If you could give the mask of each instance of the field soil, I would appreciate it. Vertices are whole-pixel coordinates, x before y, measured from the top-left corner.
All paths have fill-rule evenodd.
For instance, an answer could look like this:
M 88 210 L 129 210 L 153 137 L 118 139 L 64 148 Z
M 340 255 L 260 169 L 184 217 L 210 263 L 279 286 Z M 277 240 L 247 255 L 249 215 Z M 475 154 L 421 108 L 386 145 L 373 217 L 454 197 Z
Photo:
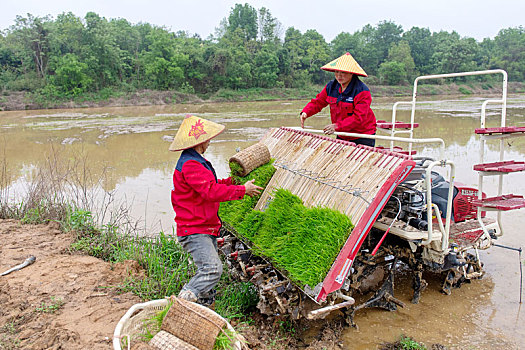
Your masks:
M 141 301 L 138 297 L 130 293 L 118 294 L 115 288 L 107 288 L 118 284 L 129 274 L 140 274 L 139 265 L 133 261 L 116 264 L 111 264 L 90 256 L 69 253 L 69 248 L 74 236 L 61 232 L 57 223 L 52 222 L 48 225 L 22 225 L 17 220 L 0 220 L 0 273 L 5 271 L 21 263 L 30 256 L 36 257 L 36 262 L 22 269 L 0 277 L 0 349 L 111 349 L 114 328 L 124 313 L 134 304 Z
M 74 239 L 74 235 L 60 231 L 58 223 L 52 222 L 46 225 L 23 225 L 17 220 L 0 220 L 0 274 L 21 263 L 31 256 L 37 258 L 34 263 L 22 269 L 0 277 L 0 350 L 23 349 L 111 349 L 114 330 L 119 320 L 132 305 L 142 302 L 139 297 L 131 293 L 120 293 L 117 287 L 128 275 L 143 276 L 143 272 L 135 260 L 112 264 L 96 258 L 74 252 L 69 248 Z M 322 321 L 314 326 L 318 329 L 312 332 L 309 324 L 296 325 L 293 332 L 284 329 L 279 321 L 268 319 L 255 312 L 251 317 L 250 325 L 232 323 L 245 337 L 251 349 L 342 349 L 340 338 L 342 327 L 336 323 Z M 307 334 L 305 339 L 301 340 L 300 333 Z

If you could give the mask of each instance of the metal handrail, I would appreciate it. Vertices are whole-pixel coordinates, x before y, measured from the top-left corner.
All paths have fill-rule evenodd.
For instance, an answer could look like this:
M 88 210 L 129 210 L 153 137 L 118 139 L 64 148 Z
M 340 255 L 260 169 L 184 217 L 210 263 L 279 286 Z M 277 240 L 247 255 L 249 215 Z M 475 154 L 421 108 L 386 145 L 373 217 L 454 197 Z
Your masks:
M 407 105 L 414 106 L 414 101 L 399 101 L 394 103 L 392 113 L 392 126 L 391 133 L 390 131 L 391 136 L 395 136 L 396 133 L 408 133 L 410 134 L 410 138 L 413 138 L 414 121 L 411 117 L 411 123 L 410 121 L 411 128 L 407 131 L 396 131 L 395 128 L 397 106 L 404 104 Z M 412 143 L 409 143 L 409 147 L 408 149 L 409 155 L 412 150 Z M 392 151 L 394 146 L 394 141 L 391 141 L 390 147 Z
M 414 81 L 413 93 L 411 102 L 403 102 L 403 103 L 412 105 L 410 121 L 412 128 L 415 120 L 415 111 L 417 95 L 418 82 L 424 80 L 447 78 L 467 76 L 485 75 L 492 74 L 502 74 L 503 78 L 502 85 L 502 98 L 499 100 L 487 100 L 483 102 L 481 110 L 481 127 L 485 129 L 486 108 L 489 103 L 502 103 L 501 127 L 505 127 L 506 119 L 506 101 L 508 76 L 506 71 L 501 69 L 495 69 L 489 70 L 465 72 L 431 75 L 417 77 Z M 478 207 L 477 217 L 486 238 L 491 239 L 486 227 L 481 218 L 481 209 Z M 480 200 L 482 196 L 483 178 L 481 172 L 478 177 L 478 197 Z M 481 140 L 480 163 L 483 163 L 485 142 L 482 136 Z M 501 195 L 502 191 L 503 176 L 499 175 L 498 195 Z M 500 160 L 503 160 L 504 147 L 503 140 L 500 140 Z M 448 229 L 447 234 L 443 237 L 442 246 L 445 246 L 445 239 L 448 245 Z M 452 200 L 452 196 L 449 190 L 449 196 L 447 200 L 447 208 Z M 450 218 L 446 218 L 446 227 L 450 227 Z M 392 125 L 395 125 L 395 112 L 393 111 Z M 498 223 L 501 222 L 501 212 L 498 212 Z M 453 182 L 450 182 L 450 188 L 453 188 Z M 411 150 L 411 143 L 408 148 Z M 398 106 L 395 103 L 394 108 Z M 440 157 L 442 161 L 445 158 Z M 430 221 L 428 226 L 431 226 Z M 448 208 L 447 215 L 448 217 Z
M 355 133 L 345 132 L 334 132 L 333 134 L 337 136 L 342 136 L 360 138 L 377 139 L 381 140 L 394 141 L 409 143 L 429 144 L 434 143 L 439 143 L 440 151 L 440 160 L 443 160 L 444 156 L 445 142 L 440 138 L 425 138 L 419 139 L 409 138 L 405 138 L 389 136 L 376 135 Z M 290 129 L 310 132 L 312 133 L 325 134 L 323 130 L 313 129 L 306 129 L 299 127 L 287 127 Z
M 437 209 L 436 216 L 440 225 L 440 229 L 442 232 L 442 250 L 444 251 L 448 249 L 448 245 L 450 229 L 452 206 L 452 200 L 450 200 L 453 196 L 453 184 L 455 177 L 455 164 L 451 161 L 433 161 L 426 169 L 425 183 L 427 195 L 427 212 L 428 234 L 427 240 L 421 242 L 422 245 L 426 245 L 430 243 L 432 239 L 433 226 L 432 219 L 432 209 Z M 444 232 L 442 228 L 441 216 L 438 209 L 433 207 L 436 206 L 432 201 L 431 171 L 434 167 L 439 165 L 442 166 L 449 165 L 451 170 L 450 175 L 450 184 L 448 192 L 448 198 L 446 212 Z
M 487 100 L 482 104 L 480 125 L 481 123 L 481 128 L 486 128 L 486 108 L 489 103 L 502 103 L 502 109 L 500 127 L 506 127 L 506 108 L 507 86 L 508 79 L 507 72 L 503 70 L 495 70 L 494 73 L 500 73 L 503 75 L 502 96 L 501 100 Z M 477 213 L 477 218 L 484 232 L 484 237 L 490 240 L 490 235 L 482 219 L 481 214 L 482 210 L 478 206 Z M 482 199 L 483 178 L 483 174 L 481 171 L 478 176 L 478 199 Z M 482 135 L 480 138 L 480 164 L 484 163 L 484 157 L 485 139 Z M 503 191 L 503 175 L 498 175 L 498 196 L 501 196 Z M 500 161 L 504 161 L 504 141 L 502 137 L 499 142 L 500 152 Z M 503 229 L 500 224 L 502 217 L 501 210 L 497 214 L 497 219 L 500 230 L 500 235 L 503 235 Z

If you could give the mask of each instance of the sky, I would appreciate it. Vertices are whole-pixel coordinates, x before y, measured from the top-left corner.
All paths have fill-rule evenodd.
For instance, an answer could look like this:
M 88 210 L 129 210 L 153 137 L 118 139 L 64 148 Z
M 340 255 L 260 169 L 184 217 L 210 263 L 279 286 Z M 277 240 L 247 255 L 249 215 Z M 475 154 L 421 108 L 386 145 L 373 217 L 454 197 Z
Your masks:
M 264 7 L 281 22 L 284 31 L 291 26 L 303 32 L 310 29 L 316 29 L 329 42 L 342 32 L 354 33 L 367 24 L 374 26 L 381 21 L 390 21 L 402 26 L 404 32 L 415 26 L 429 29 L 433 32 L 445 31 L 449 32 L 456 31 L 463 37 L 472 37 L 481 42 L 484 38 L 494 38 L 502 28 L 525 26 L 525 0 L 519 0 L 353 0 L 324 0 L 240 0 L 236 1 L 220 0 L 88 0 L 0 0 L 0 30 L 5 30 L 14 24 L 17 14 L 26 17 L 28 13 L 40 17 L 51 15 L 53 19 L 60 13 L 71 12 L 82 19 L 88 11 L 92 11 L 107 19 L 124 18 L 133 24 L 144 22 L 159 26 L 163 26 L 174 32 L 182 30 L 198 34 L 204 39 L 213 34 L 223 18 L 227 17 L 235 4 L 248 4 L 257 9 Z

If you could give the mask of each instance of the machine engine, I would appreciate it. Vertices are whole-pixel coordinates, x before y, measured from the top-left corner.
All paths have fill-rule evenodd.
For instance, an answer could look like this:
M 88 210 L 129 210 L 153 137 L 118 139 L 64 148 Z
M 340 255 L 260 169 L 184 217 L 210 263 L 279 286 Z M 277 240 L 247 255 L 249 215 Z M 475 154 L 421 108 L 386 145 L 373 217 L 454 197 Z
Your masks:
M 397 188 L 385 207 L 382 214 L 392 218 L 396 218 L 419 230 L 427 230 L 428 226 L 427 210 L 426 205 L 426 188 L 424 178 L 424 172 L 420 171 L 416 168 L 412 177 L 408 179 Z M 452 218 L 456 223 L 471 219 L 475 219 L 477 215 L 476 207 L 472 205 L 472 201 L 477 199 L 478 190 L 461 183 L 455 182 L 453 191 Z M 447 200 L 450 184 L 438 172 L 432 172 L 431 184 L 432 202 L 438 206 L 442 219 L 446 218 Z M 482 212 L 482 217 L 485 217 L 485 212 Z M 481 197 L 486 198 L 485 193 Z

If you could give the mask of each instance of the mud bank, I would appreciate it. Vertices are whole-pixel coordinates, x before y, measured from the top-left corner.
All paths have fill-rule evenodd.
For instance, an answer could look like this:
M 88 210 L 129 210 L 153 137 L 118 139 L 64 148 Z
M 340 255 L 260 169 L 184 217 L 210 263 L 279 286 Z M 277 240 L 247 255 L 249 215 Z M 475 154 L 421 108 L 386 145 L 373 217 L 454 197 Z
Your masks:
M 306 90 L 284 89 L 261 89 L 245 91 L 241 90 L 221 91 L 205 97 L 174 91 L 163 91 L 143 90 L 132 92 L 119 92 L 117 97 L 112 97 L 105 99 L 94 99 L 87 97 L 80 99 L 50 101 L 49 99 L 26 92 L 4 91 L 0 97 L 0 111 L 79 108 L 166 105 L 193 103 L 237 102 L 281 100 L 308 99 L 314 97 L 316 92 L 323 86 L 316 87 L 312 86 Z M 428 84 L 419 86 L 419 95 L 463 96 L 485 94 L 501 94 L 501 83 L 488 84 L 454 84 Z M 392 86 L 369 84 L 373 97 L 408 97 L 412 96 L 413 89 L 412 85 Z M 525 93 L 525 83 L 517 82 L 508 82 L 508 93 Z
M 109 349 L 115 325 L 129 307 L 141 300 L 131 293 L 118 294 L 114 288 L 108 288 L 119 283 L 130 273 L 139 274 L 138 265 L 133 261 L 117 264 L 111 264 L 89 256 L 72 254 L 68 251 L 73 237 L 60 231 L 56 222 L 45 225 L 22 225 L 17 220 L 0 220 L 0 238 L 2 242 L 0 250 L 0 268 L 2 272 L 22 262 L 31 255 L 36 257 L 35 263 L 23 269 L 0 278 L 0 348 L 47 349 Z

